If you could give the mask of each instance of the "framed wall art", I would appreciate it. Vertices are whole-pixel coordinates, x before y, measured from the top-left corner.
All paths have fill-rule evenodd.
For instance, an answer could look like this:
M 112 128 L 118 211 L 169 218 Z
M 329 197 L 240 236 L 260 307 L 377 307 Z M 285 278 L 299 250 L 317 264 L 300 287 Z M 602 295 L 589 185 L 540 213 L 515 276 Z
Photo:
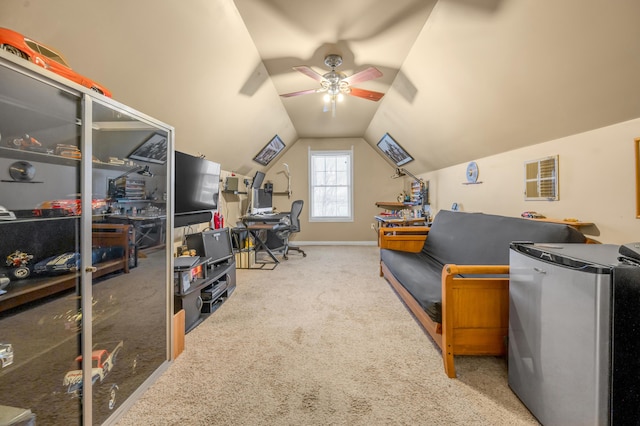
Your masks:
M 132 152 L 129 156 L 129 158 L 141 161 L 161 164 L 165 164 L 167 159 L 167 137 L 159 133 L 155 133 L 150 137 L 141 145 Z
M 398 167 L 408 163 L 414 159 L 387 133 L 386 133 L 380 140 L 377 144 L 378 148 Z
M 285 147 L 285 145 L 278 135 L 275 135 L 262 149 L 252 160 L 264 166 L 268 165 Z

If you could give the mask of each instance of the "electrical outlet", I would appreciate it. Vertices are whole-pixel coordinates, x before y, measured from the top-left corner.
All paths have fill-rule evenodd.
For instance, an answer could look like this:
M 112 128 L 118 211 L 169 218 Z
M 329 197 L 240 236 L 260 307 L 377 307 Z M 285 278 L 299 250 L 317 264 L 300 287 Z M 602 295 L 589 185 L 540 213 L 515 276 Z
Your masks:
M 374 230 L 376 229 L 376 227 L 375 223 L 371 223 L 371 229 Z

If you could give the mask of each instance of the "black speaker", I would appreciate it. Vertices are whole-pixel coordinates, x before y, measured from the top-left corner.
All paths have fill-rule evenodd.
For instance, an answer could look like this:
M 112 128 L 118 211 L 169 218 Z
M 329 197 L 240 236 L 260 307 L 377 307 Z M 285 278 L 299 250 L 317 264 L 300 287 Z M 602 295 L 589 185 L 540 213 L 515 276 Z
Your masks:
M 213 263 L 220 262 L 233 257 L 232 243 L 229 228 L 224 228 L 215 230 L 209 230 L 197 233 L 185 235 L 187 248 L 195 250 L 197 255 L 206 258 L 210 258 Z
M 201 212 L 180 214 L 174 215 L 174 220 L 173 227 L 175 228 L 209 222 L 212 220 L 213 215 L 211 211 L 204 211 L 206 212 Z

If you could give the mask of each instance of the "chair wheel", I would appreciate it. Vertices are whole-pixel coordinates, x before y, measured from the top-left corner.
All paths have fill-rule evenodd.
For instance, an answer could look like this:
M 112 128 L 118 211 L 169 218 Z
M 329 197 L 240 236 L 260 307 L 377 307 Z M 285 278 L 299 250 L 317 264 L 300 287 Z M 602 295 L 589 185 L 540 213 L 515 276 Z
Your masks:
M 287 255 L 283 255 L 283 259 L 286 260 L 288 260 L 288 256 Z
M 306 253 L 303 253 L 303 257 L 306 257 L 307 256 Z

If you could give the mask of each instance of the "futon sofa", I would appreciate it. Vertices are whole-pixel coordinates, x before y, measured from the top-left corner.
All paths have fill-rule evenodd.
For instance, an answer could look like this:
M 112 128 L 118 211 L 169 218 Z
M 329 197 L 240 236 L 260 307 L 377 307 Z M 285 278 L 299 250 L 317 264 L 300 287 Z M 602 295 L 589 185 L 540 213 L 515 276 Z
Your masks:
M 407 227 L 383 228 L 379 229 L 380 255 L 380 275 L 385 277 L 419 322 L 442 350 L 445 372 L 450 377 L 456 377 L 453 355 L 506 355 L 506 338 L 508 330 L 509 243 L 516 241 L 527 241 L 541 243 L 584 243 L 588 240 L 576 229 L 567 225 L 519 218 L 477 213 L 454 212 L 442 210 L 436 216 L 430 227 Z

